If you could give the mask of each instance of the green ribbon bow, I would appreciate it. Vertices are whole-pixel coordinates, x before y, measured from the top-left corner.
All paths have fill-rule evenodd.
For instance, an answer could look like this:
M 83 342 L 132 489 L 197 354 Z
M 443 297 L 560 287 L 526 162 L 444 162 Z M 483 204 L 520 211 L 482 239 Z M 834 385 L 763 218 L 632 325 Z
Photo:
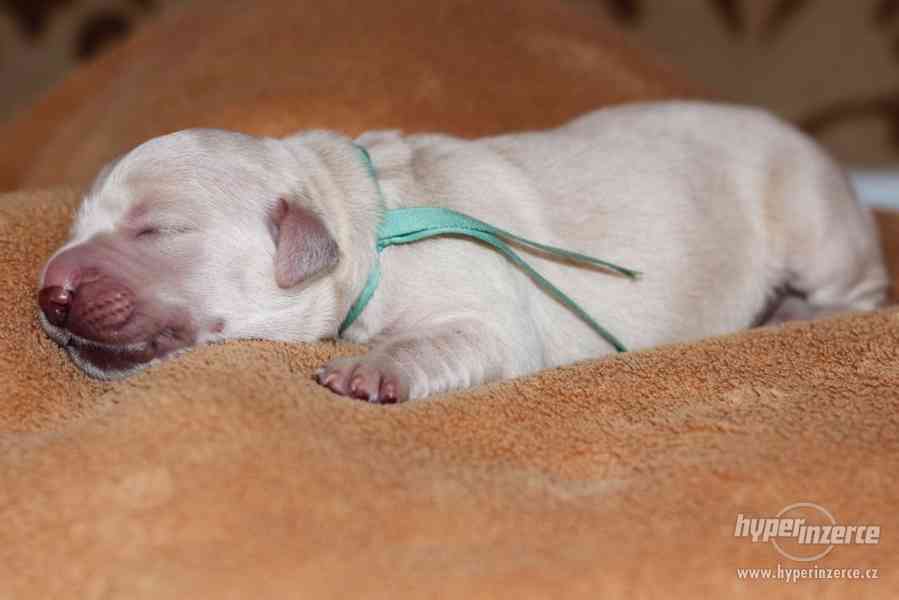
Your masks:
M 525 239 L 464 214 L 448 209 L 436 207 L 412 207 L 385 210 L 378 229 L 376 247 L 378 256 L 388 246 L 411 243 L 427 238 L 450 235 L 473 238 L 489 244 L 526 273 L 547 292 L 567 307 L 621 353 L 627 350 L 622 343 L 596 321 L 573 300 L 541 275 L 517 254 L 504 240 L 508 240 L 556 257 L 605 268 L 636 280 L 641 273 L 593 257 Z M 377 256 L 364 288 L 339 327 L 338 335 L 342 335 L 364 310 L 378 286 L 380 278 L 380 266 Z M 383 196 L 375 169 L 367 150 L 361 146 L 355 145 L 375 183 L 383 205 Z

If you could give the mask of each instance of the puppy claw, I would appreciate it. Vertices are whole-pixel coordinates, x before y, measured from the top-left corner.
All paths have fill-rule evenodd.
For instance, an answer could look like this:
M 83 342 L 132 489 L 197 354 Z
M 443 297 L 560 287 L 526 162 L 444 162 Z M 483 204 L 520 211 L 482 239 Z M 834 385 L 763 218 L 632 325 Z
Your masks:
M 393 383 L 385 380 L 381 386 L 381 402 L 385 404 L 392 404 L 397 402 L 397 398 L 396 385 Z
M 351 381 L 350 386 L 350 395 L 355 398 L 368 401 L 374 403 L 378 403 L 377 383 L 371 381 L 362 374 L 356 374 Z M 375 372 L 372 376 L 379 377 Z
M 338 394 L 377 404 L 392 404 L 405 400 L 408 396 L 405 392 L 407 388 L 403 379 L 388 362 L 365 356 L 356 358 L 343 358 L 332 360 L 316 372 L 316 381 Z

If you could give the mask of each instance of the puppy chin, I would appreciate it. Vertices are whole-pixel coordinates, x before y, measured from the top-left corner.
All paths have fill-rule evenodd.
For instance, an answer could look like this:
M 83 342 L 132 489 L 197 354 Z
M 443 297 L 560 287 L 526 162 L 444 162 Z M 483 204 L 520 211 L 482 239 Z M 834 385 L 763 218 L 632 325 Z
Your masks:
M 90 377 L 103 380 L 116 380 L 123 379 L 144 369 L 148 366 L 158 361 L 151 347 L 147 344 L 143 349 L 131 348 L 114 348 L 85 345 L 70 342 L 65 348 L 71 359 L 77 367 Z
M 176 356 L 190 349 L 196 342 L 193 332 L 185 331 L 180 335 L 176 335 L 169 329 L 164 329 L 148 340 L 121 345 L 104 344 L 81 338 L 64 329 L 55 326 L 48 321 L 44 315 L 40 313 L 40 321 L 46 334 L 66 351 L 75 365 L 87 375 L 97 379 L 113 381 L 123 379 L 159 362 L 164 358 Z
M 153 348 L 147 343 L 130 345 L 122 347 L 105 346 L 81 339 L 64 329 L 55 326 L 46 319 L 45 315 L 41 313 L 39 318 L 43 329 L 48 336 L 65 350 L 77 367 L 91 377 L 104 380 L 122 379 L 148 366 L 155 358 Z
M 55 342 L 61 346 L 65 347 L 69 342 L 72 336 L 68 331 L 57 327 L 49 322 L 43 312 L 39 312 L 39 319 L 44 332 Z

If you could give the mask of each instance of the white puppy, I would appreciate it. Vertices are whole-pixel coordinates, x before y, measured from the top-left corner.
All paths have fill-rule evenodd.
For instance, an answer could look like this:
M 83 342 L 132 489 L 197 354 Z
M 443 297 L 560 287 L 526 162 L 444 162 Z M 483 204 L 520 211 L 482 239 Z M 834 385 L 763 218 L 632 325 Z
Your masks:
M 284 139 L 258 138 L 226 131 L 188 130 L 150 140 L 105 168 L 87 193 L 68 242 L 49 261 L 41 276 L 40 302 L 44 327 L 90 375 L 108 378 L 123 375 L 181 349 L 219 339 L 254 338 L 302 342 L 334 337 L 378 262 L 376 235 L 385 210 L 416 206 L 448 207 L 529 239 L 619 263 L 643 272 L 637 280 L 516 246 L 519 254 L 632 350 L 727 333 L 769 320 L 875 308 L 885 300 L 887 277 L 871 219 L 857 203 L 844 175 L 809 138 L 759 110 L 700 103 L 657 103 L 599 110 L 557 129 L 469 141 L 447 136 L 370 132 L 355 140 L 331 132 L 309 131 Z M 522 269 L 487 244 L 462 237 L 444 236 L 386 249 L 380 255 L 381 282 L 343 338 L 372 345 L 365 356 L 332 360 L 318 373 L 319 381 L 338 393 L 378 402 L 417 398 L 615 352 L 612 345 Z

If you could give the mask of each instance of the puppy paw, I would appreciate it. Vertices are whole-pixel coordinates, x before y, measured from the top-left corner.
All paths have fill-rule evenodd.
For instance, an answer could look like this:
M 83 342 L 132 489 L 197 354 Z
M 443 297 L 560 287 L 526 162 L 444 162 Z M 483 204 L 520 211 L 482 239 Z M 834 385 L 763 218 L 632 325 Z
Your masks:
M 408 397 L 409 387 L 405 377 L 389 359 L 367 355 L 358 357 L 337 358 L 327 363 L 317 371 L 316 378 L 319 383 L 338 394 L 376 403 L 390 404 L 405 401 Z

